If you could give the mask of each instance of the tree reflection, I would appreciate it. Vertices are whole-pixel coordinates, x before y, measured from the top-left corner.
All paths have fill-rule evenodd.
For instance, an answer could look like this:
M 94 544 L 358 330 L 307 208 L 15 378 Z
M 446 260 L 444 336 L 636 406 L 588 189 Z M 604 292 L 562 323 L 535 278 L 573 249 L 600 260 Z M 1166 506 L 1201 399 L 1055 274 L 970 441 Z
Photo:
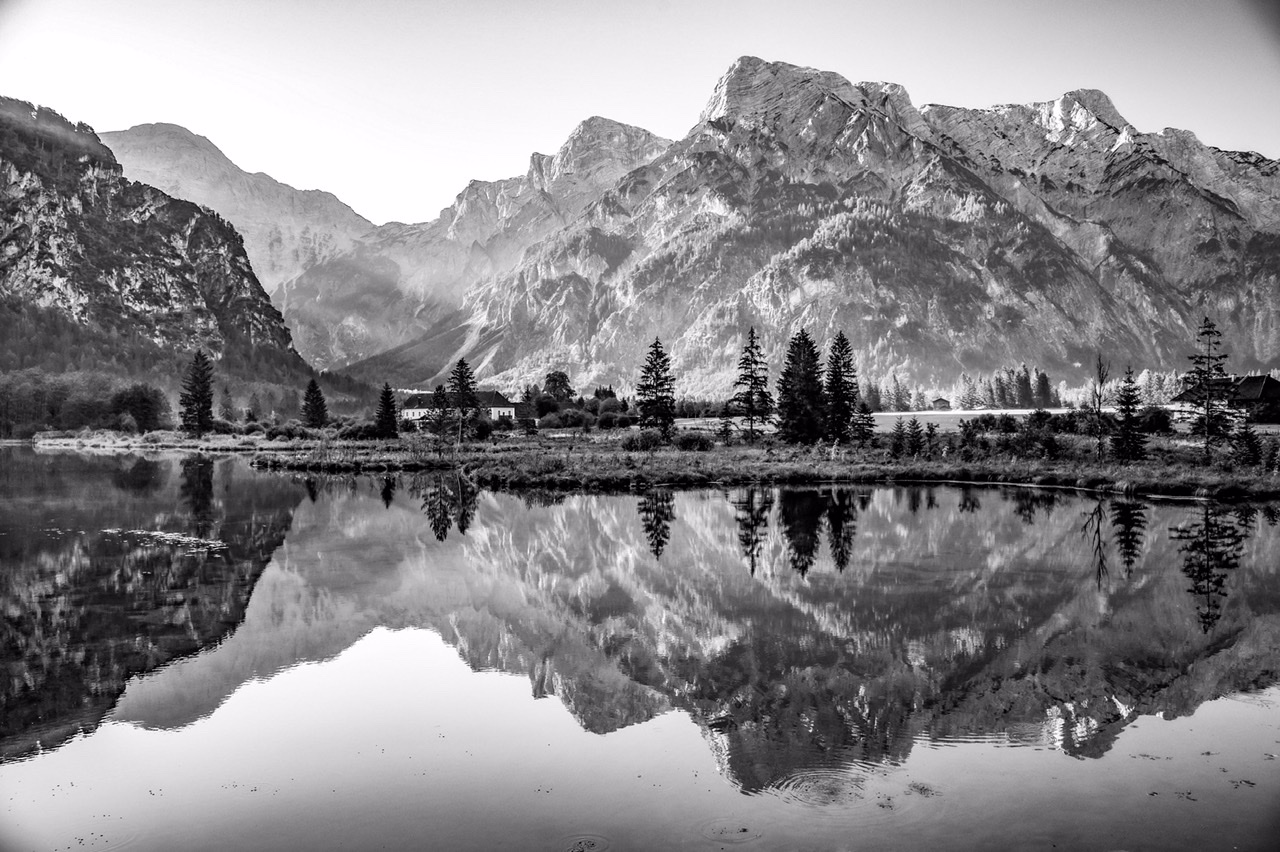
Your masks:
M 1103 499 L 1098 498 L 1092 509 L 1082 514 L 1085 519 L 1080 531 L 1090 550 L 1098 587 L 1100 589 L 1105 578 L 1108 574 L 1108 569 L 1106 561 L 1106 544 L 1104 531 L 1107 519 L 1106 504 Z
M 826 507 L 823 494 L 815 490 L 795 490 L 783 489 L 779 496 L 779 518 L 781 530 L 788 546 L 789 559 L 791 568 L 804 577 L 815 562 L 820 545 L 820 532 Z
M 1140 554 L 1143 544 L 1147 510 L 1145 505 L 1136 501 L 1119 501 L 1113 501 L 1111 508 L 1113 536 L 1120 561 L 1124 567 L 1126 579 L 1130 576 Z
M 201 455 L 194 455 L 183 459 L 181 463 L 181 476 L 180 495 L 189 510 L 195 536 L 199 538 L 209 538 L 214 523 L 213 504 L 213 480 L 214 464 L 211 458 Z
M 385 508 L 389 508 L 394 499 L 395 494 L 398 482 L 396 476 L 388 475 L 383 478 L 380 489 L 380 496 Z
M 318 496 L 318 490 L 316 481 L 314 478 L 308 477 L 305 481 L 305 488 L 308 499 L 312 503 L 316 503 Z
M 1221 617 L 1222 599 L 1226 597 L 1225 583 L 1228 573 L 1239 566 L 1247 533 L 1239 528 L 1218 505 L 1206 502 L 1202 507 L 1200 516 L 1196 521 L 1170 528 L 1171 537 L 1180 543 L 1178 549 L 1183 555 L 1183 572 L 1192 583 L 1188 591 L 1197 601 L 1197 615 L 1202 632 L 1209 633 Z
M 731 502 L 735 509 L 735 520 L 737 527 L 737 539 L 743 555 L 747 562 L 750 575 L 754 577 L 762 544 L 767 533 L 769 518 L 773 504 L 772 491 L 765 489 L 747 488 L 740 499 Z
M 1003 491 L 1003 496 L 1014 504 L 1014 513 L 1026 525 L 1031 526 L 1035 524 L 1037 514 L 1042 511 L 1046 520 L 1050 518 L 1059 501 L 1059 496 L 1056 492 L 1035 488 L 1014 488 Z
M 981 510 L 981 503 L 974 488 L 962 486 L 960 490 L 960 495 L 958 508 L 961 513 L 975 513 Z
M 638 511 L 649 547 L 655 558 L 659 559 L 670 537 L 670 527 L 675 518 L 673 493 L 666 491 L 654 491 L 645 494 L 639 501 Z
M 838 571 L 842 572 L 848 567 L 857 526 L 857 511 L 852 493 L 844 488 L 825 492 L 827 525 L 829 546 L 834 564 Z M 932 501 L 932 489 L 929 497 Z
M 413 498 L 421 501 L 421 511 L 426 515 L 433 534 L 437 541 L 444 541 L 455 524 L 459 533 L 465 535 L 475 515 L 478 492 L 474 485 L 460 473 L 417 476 L 411 481 L 408 492 Z M 384 483 L 383 502 L 389 502 Z
M 150 496 L 160 489 L 165 477 L 165 469 L 160 462 L 139 458 L 131 465 L 119 469 L 112 477 L 112 483 L 121 490 L 142 496 Z

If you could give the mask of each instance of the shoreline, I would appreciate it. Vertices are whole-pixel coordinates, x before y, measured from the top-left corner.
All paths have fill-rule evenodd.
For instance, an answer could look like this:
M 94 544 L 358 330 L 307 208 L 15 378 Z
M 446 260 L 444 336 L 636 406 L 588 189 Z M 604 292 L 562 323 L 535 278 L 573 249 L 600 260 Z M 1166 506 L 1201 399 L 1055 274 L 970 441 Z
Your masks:
M 323 474 L 366 474 L 460 472 L 479 487 L 502 491 L 537 490 L 590 493 L 628 493 L 660 488 L 704 488 L 764 485 L 898 484 L 967 486 L 1014 485 L 1148 497 L 1211 499 L 1230 502 L 1280 500 L 1280 473 L 1248 472 L 1201 466 L 1166 451 L 1148 461 L 1129 465 L 1080 458 L 1030 459 L 998 454 L 980 458 L 889 459 L 883 450 L 751 445 L 717 446 L 709 450 L 681 450 L 666 446 L 653 450 L 626 451 L 613 437 L 569 436 L 522 438 L 439 450 L 432 442 L 411 438 L 390 442 L 256 441 L 237 436 L 212 436 L 193 440 L 165 432 L 160 439 L 104 433 L 23 441 L 37 448 L 113 453 L 176 451 L 250 456 L 249 465 L 264 471 Z

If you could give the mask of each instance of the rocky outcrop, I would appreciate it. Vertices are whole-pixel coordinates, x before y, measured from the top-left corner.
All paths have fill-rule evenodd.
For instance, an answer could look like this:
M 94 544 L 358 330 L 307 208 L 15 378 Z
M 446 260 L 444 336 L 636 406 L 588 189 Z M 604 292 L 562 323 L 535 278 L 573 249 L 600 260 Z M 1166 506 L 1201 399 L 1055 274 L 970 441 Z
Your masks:
M 1096 350 L 1137 367 L 1182 368 L 1200 318 L 1207 313 L 1224 329 L 1233 370 L 1280 367 L 1280 180 L 1273 160 L 1207 148 L 1185 133 L 1139 134 L 1102 93 L 1083 89 L 1046 103 L 978 110 L 933 106 L 916 109 L 900 85 L 849 82 L 834 74 L 746 57 L 729 68 L 690 134 L 620 178 L 578 217 L 530 247 L 510 272 L 491 267 L 474 277 L 459 313 L 444 318 L 418 339 L 351 369 L 355 374 L 419 386 L 435 382 L 459 355 L 480 366 L 480 377 L 512 389 L 563 368 L 579 388 L 598 383 L 629 387 L 651 339 L 660 337 L 671 351 L 680 394 L 715 397 L 729 393 L 746 328 L 754 325 L 774 366 L 792 332 L 805 327 L 822 343 L 843 329 L 853 342 L 859 372 L 878 380 L 894 371 L 922 384 L 947 385 L 960 375 L 1025 361 L 1072 379 L 1082 377 Z
M 243 238 L 246 252 L 260 282 L 269 294 L 307 269 L 351 249 L 358 238 L 374 226 L 329 192 L 296 189 L 262 173 L 249 174 L 230 161 L 210 140 L 174 124 L 155 123 L 101 134 L 102 142 L 111 149 L 128 179 L 156 187 L 171 196 L 196 202 L 230 221 Z
M 27 366 L 97 369 L 113 364 L 133 371 L 178 360 L 198 346 L 224 359 L 224 370 L 254 372 L 260 378 L 300 376 L 307 368 L 292 347 L 290 334 L 252 271 L 239 234 L 222 217 L 122 176 L 120 166 L 87 125 L 73 125 L 54 112 L 4 98 L 0 103 L 0 301 L 7 310 L 0 311 L 0 369 Z

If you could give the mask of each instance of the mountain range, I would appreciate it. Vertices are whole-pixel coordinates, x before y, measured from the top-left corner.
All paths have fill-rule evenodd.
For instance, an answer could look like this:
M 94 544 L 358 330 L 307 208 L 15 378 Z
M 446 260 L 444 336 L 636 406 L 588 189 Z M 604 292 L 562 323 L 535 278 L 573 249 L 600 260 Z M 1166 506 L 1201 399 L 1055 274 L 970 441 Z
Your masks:
M 461 310 L 418 339 L 351 368 L 356 375 L 429 385 L 461 354 L 499 386 L 516 387 L 560 367 L 578 384 L 629 384 L 654 336 L 667 345 L 682 394 L 725 395 L 747 329 L 754 324 L 776 369 L 789 336 L 805 327 L 822 343 L 843 329 L 853 344 L 860 373 L 878 378 L 896 371 L 924 384 L 944 385 L 960 375 L 1028 361 L 1062 376 L 1082 375 L 1098 349 L 1116 363 L 1167 369 L 1184 367 L 1201 316 L 1215 318 L 1236 371 L 1280 366 L 1280 163 L 1205 146 L 1187 131 L 1141 134 L 1100 91 L 1080 90 L 1040 104 L 979 109 L 913 105 L 903 87 L 884 83 L 850 83 L 837 75 L 748 57 L 737 61 L 720 81 L 696 125 L 652 161 L 625 174 L 567 226 L 529 246 L 517 267 L 473 282 Z
M 533 154 L 525 175 L 468 185 L 435 220 L 374 226 L 328 193 L 303 192 L 235 167 L 211 142 L 172 125 L 146 125 L 103 136 L 116 153 L 96 152 L 97 163 L 119 162 L 125 175 L 183 195 L 217 213 L 243 234 L 245 250 L 303 356 L 317 366 L 400 387 L 433 385 L 463 355 L 486 384 L 512 390 L 562 368 L 579 389 L 600 383 L 630 388 L 648 343 L 659 336 L 671 354 L 679 394 L 713 397 L 729 392 L 746 330 L 753 325 L 775 370 L 790 335 L 806 327 L 822 345 L 841 329 L 851 338 L 860 374 L 878 380 L 895 373 L 917 384 L 945 387 L 959 376 L 1026 361 L 1067 380 L 1083 378 L 1097 350 L 1117 365 L 1182 370 L 1203 315 L 1218 322 L 1233 372 L 1280 368 L 1280 164 L 1259 155 L 1213 149 L 1185 130 L 1140 133 L 1099 90 L 1081 89 L 1041 103 L 980 109 L 914 104 L 900 85 L 850 82 L 833 73 L 743 56 L 722 77 L 690 132 L 674 141 L 599 116 L 584 121 L 554 155 Z M 111 314 L 95 295 L 65 306 L 68 314 Z M 39 203 L 9 190 L 10 207 Z

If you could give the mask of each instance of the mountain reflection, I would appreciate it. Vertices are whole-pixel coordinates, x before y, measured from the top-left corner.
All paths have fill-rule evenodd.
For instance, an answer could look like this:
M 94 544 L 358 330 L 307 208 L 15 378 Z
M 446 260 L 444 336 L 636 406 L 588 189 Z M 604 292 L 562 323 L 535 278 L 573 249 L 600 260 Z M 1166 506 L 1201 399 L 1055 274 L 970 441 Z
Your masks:
M 233 462 L 197 456 L 179 460 L 36 453 L 29 448 L 5 448 L 0 451 L 0 593 L 5 615 L 0 631 L 6 677 L 0 681 L 0 756 L 12 757 L 57 744 L 80 730 L 93 728 L 110 709 L 130 677 L 216 642 L 239 622 L 257 577 L 284 538 L 303 492 L 286 481 L 255 477 L 242 468 L 214 493 L 217 468 L 231 475 Z
M 518 495 L 478 492 L 463 476 L 453 473 L 367 480 L 231 478 L 241 501 L 278 499 L 277 535 L 289 534 L 255 584 L 238 627 L 216 645 L 128 683 L 110 718 L 147 726 L 179 726 L 208 715 L 243 682 L 340 652 L 376 626 L 436 630 L 473 667 L 527 676 L 532 694 L 561 701 L 585 729 L 604 734 L 678 708 L 696 720 L 726 776 L 745 791 L 787 788 L 837 768 L 902 761 L 922 742 L 981 736 L 1054 748 L 1079 757 L 1100 756 L 1138 714 L 1186 715 L 1209 697 L 1271 683 L 1279 669 L 1280 587 L 1273 558 L 1280 536 L 1260 510 L 1249 527 L 1223 508 L 1041 495 L 1031 489 L 889 488 L 753 488 L 608 497 L 525 492 Z M 225 472 L 163 462 L 131 505 L 181 507 L 172 527 L 193 536 L 205 487 Z M 1200 582 L 1202 542 L 1222 539 L 1223 523 L 1235 530 L 1232 567 L 1205 568 L 1227 578 Z M 227 542 L 232 502 L 219 485 L 211 492 L 209 538 Z M 1215 610 L 1216 630 L 1203 630 L 1203 600 L 1231 601 Z M 76 529 L 123 527 L 101 503 L 103 516 Z M 100 477 L 120 503 L 114 468 Z M 238 619 L 235 592 L 228 592 L 228 620 Z M 35 562 L 25 553 L 8 555 L 15 565 Z

